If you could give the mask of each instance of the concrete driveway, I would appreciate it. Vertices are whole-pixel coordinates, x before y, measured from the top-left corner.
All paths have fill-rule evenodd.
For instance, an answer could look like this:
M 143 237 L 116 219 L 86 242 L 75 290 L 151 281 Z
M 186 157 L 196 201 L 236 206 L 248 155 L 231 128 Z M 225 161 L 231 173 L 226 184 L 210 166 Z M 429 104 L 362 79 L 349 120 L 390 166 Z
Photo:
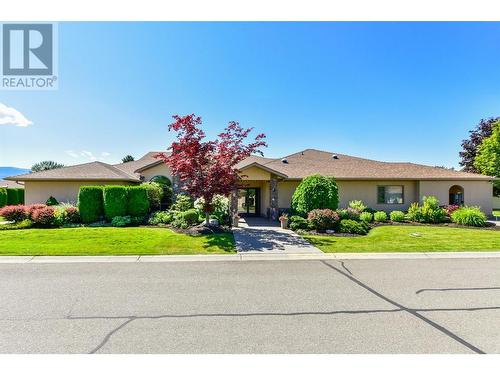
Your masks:
M 2 288 L 0 308 L 0 352 L 5 353 L 484 353 L 500 353 L 500 258 L 482 259 L 277 261 L 132 263 L 0 264 L 0 284 Z
M 292 231 L 287 229 L 281 229 L 279 223 L 263 218 L 257 217 L 241 218 L 238 228 L 233 228 L 236 248 L 239 253 L 285 254 L 319 254 L 323 252 Z

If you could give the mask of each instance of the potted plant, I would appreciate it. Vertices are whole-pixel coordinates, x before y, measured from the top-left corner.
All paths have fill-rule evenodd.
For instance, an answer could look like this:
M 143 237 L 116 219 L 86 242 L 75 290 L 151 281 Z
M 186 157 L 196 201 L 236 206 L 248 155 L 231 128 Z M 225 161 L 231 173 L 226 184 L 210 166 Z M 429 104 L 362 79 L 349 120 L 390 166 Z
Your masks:
M 282 214 L 279 218 L 280 224 L 281 222 L 281 227 L 282 229 L 286 229 L 288 226 L 288 215 L 286 214 Z
M 236 214 L 236 215 L 233 216 L 232 225 L 232 226 L 237 227 L 238 227 L 240 218 L 240 216 Z

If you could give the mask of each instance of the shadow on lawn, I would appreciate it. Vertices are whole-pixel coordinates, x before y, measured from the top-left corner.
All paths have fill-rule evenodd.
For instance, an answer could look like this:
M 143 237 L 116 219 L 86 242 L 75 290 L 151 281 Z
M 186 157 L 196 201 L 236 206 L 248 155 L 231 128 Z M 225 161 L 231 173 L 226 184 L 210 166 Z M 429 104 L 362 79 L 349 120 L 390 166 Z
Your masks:
M 214 247 L 217 247 L 221 249 L 225 252 L 235 252 L 235 245 L 234 238 L 232 233 L 218 233 L 214 234 L 203 235 L 207 240 L 203 246 L 206 249 Z

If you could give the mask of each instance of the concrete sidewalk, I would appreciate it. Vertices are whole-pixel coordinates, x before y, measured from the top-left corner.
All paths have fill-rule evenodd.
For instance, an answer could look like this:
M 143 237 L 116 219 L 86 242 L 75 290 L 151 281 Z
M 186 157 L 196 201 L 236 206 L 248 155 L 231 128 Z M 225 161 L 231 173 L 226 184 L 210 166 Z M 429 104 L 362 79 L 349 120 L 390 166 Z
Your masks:
M 256 217 L 240 219 L 239 227 L 233 228 L 233 232 L 236 246 L 238 253 L 253 254 L 322 254 L 322 251 L 314 246 L 297 234 L 290 230 L 280 228 L 279 223 L 264 218 Z
M 10 263 L 14 264 L 27 263 L 33 264 L 48 263 L 147 263 L 170 262 L 217 262 L 262 261 L 272 261 L 281 260 L 285 261 L 306 260 L 329 260 L 338 259 L 343 260 L 390 259 L 410 260 L 413 259 L 461 259 L 500 258 L 500 251 L 486 252 L 429 252 L 425 253 L 421 252 L 409 253 L 328 253 L 300 254 L 278 253 L 243 253 L 223 255 L 155 255 L 133 256 L 0 256 L 0 264 L 6 264 Z

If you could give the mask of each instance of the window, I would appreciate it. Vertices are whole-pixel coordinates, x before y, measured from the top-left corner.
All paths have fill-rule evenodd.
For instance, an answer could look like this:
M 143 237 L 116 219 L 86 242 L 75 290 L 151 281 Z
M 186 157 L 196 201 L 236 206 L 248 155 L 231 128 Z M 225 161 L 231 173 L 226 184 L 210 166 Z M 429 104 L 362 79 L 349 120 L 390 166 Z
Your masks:
M 403 204 L 404 201 L 403 196 L 403 190 L 404 192 L 403 186 L 396 185 L 394 186 L 378 186 L 377 197 L 377 204 Z

